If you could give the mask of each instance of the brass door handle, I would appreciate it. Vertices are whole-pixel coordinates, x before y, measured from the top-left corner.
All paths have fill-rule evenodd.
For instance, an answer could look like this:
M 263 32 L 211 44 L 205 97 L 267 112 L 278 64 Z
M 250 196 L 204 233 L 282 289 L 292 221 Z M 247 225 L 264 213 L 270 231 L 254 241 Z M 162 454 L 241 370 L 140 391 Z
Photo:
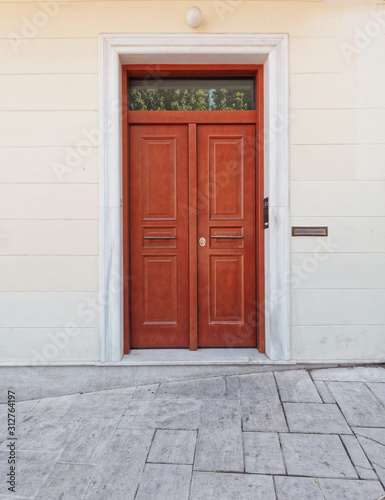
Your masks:
M 199 245 L 202 247 L 206 246 L 206 239 L 204 237 L 200 237 L 202 238 L 199 238 Z

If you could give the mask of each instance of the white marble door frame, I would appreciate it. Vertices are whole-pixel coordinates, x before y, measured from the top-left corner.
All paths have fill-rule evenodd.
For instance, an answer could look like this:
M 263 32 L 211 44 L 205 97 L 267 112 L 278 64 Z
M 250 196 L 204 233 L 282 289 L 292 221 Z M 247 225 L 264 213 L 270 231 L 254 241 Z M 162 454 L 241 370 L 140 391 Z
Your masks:
M 265 158 L 265 196 L 269 196 L 270 210 L 270 227 L 265 232 L 265 255 L 266 303 L 265 310 L 266 332 L 266 354 L 273 360 L 289 360 L 291 355 L 290 348 L 290 260 L 289 193 L 289 110 L 288 35 L 284 34 L 100 34 L 99 39 L 99 103 L 100 153 L 100 335 L 102 362 L 119 362 L 123 355 L 123 283 L 122 172 L 121 86 L 121 64 L 264 64 Z

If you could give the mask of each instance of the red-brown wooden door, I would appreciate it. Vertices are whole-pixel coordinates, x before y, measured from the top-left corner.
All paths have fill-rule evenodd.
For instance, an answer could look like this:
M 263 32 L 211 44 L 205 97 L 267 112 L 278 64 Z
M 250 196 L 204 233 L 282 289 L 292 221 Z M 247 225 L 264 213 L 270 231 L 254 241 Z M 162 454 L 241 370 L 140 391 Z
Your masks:
M 198 282 L 198 347 L 256 347 L 255 311 L 256 307 L 255 161 L 255 125 L 197 125 L 197 165 L 198 237 L 189 256 L 189 216 L 186 209 L 189 205 L 188 125 L 130 125 L 130 240 L 131 348 L 189 347 L 189 314 L 194 314 L 189 308 L 189 261 L 194 247 L 199 265 L 190 274 Z M 200 237 L 206 240 L 204 247 L 199 245 Z
M 255 322 L 256 298 L 256 221 L 255 192 L 256 188 L 255 155 L 255 125 L 199 125 L 197 141 L 198 159 L 198 347 L 253 347 L 257 344 Z
M 131 311 L 131 347 L 136 348 L 154 348 L 189 347 L 188 327 L 189 313 L 188 290 L 188 220 L 185 212 L 181 208 L 188 198 L 188 125 L 132 125 L 130 129 L 130 246 L 131 260 L 130 265 Z

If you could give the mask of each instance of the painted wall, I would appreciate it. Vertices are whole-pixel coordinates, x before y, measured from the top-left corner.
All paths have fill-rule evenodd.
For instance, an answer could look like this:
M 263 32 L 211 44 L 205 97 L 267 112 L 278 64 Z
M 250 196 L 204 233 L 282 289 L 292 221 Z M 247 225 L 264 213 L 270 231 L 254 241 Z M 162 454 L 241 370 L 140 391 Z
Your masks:
M 292 238 L 293 285 L 292 290 L 292 359 L 385 359 L 385 162 L 385 5 L 311 1 L 242 1 L 226 0 L 191 2 L 177 1 L 56 1 L 44 2 L 0 0 L 0 352 L 3 361 L 90 361 L 99 359 L 98 308 L 98 34 L 104 32 L 216 32 L 290 33 L 290 101 L 291 203 L 292 225 L 329 225 L 329 238 Z M 205 20 L 197 30 L 190 29 L 185 22 L 185 13 L 194 3 L 201 8 Z

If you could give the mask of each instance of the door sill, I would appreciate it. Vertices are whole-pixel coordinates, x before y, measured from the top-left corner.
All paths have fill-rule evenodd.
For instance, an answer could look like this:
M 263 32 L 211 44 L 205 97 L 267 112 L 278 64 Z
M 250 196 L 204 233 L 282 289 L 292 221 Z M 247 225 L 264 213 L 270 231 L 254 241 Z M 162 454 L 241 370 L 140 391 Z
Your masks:
M 272 362 L 265 354 L 261 354 L 256 348 L 201 348 L 195 351 L 191 351 L 187 349 L 132 349 L 128 355 L 124 355 L 119 364 L 132 365 L 230 365 L 272 364 Z M 284 364 L 289 363 L 285 361 Z

